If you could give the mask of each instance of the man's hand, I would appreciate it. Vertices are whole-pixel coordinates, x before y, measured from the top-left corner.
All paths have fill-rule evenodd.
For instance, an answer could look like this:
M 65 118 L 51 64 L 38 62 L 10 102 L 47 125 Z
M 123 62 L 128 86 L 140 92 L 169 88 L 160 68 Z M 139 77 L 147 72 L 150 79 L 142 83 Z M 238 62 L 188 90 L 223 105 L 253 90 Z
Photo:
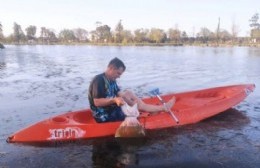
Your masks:
M 125 102 L 123 99 L 124 98 L 119 97 L 115 97 L 114 99 L 113 97 L 115 104 L 116 102 L 117 106 L 120 106 L 126 103 Z

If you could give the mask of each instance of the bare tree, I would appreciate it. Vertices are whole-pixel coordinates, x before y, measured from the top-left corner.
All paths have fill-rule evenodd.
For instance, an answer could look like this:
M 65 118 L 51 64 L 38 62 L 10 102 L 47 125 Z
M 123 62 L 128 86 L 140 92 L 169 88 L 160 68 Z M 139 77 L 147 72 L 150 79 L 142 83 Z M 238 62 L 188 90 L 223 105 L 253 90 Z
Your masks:
M 79 28 L 73 30 L 74 32 L 75 37 L 80 41 L 83 41 L 81 42 L 86 41 L 84 42 L 88 41 L 88 33 L 85 29 Z
M 168 37 L 170 41 L 174 41 L 176 44 L 180 42 L 181 36 L 181 31 L 177 28 L 173 29 L 171 27 L 168 31 Z
M 197 38 L 203 42 L 203 43 L 207 43 L 209 40 L 212 34 L 212 33 L 208 28 L 204 27 L 203 28 L 202 27 L 200 31 L 197 35 Z
M 227 30 L 223 29 L 222 29 L 219 34 L 219 36 L 222 41 L 223 43 L 224 41 L 224 43 L 232 38 L 232 36 Z
M 57 38 L 54 32 L 54 30 L 48 29 L 45 27 L 41 27 L 40 40 L 41 38 L 42 43 L 48 43 L 48 44 L 52 42 L 57 42 Z

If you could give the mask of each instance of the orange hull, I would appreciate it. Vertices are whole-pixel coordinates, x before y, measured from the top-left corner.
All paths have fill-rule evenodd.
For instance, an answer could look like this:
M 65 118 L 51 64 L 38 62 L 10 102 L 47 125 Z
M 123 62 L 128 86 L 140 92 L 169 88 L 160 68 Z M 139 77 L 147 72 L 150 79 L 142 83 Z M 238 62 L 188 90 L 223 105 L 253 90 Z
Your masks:
M 249 93 L 253 92 L 255 85 L 253 84 L 248 84 L 244 85 L 238 85 L 219 87 L 201 90 L 179 93 L 165 95 L 161 96 L 166 102 L 174 95 L 177 99 L 175 106 L 171 109 L 179 120 L 179 124 L 174 121 L 170 114 L 163 112 L 151 115 L 146 112 L 142 112 L 139 118 L 140 123 L 147 129 L 158 129 L 177 126 L 178 125 L 182 125 L 195 123 L 220 113 L 230 108 L 244 100 Z M 84 139 L 108 136 L 114 135 L 121 122 L 97 123 L 95 121 L 92 117 L 90 109 L 80 110 L 81 111 L 70 112 L 47 119 L 30 126 L 19 131 L 7 138 L 8 142 L 44 142 L 57 140 L 62 141 L 80 139 Z M 143 99 L 146 102 L 150 104 L 160 104 L 160 101 L 155 97 Z

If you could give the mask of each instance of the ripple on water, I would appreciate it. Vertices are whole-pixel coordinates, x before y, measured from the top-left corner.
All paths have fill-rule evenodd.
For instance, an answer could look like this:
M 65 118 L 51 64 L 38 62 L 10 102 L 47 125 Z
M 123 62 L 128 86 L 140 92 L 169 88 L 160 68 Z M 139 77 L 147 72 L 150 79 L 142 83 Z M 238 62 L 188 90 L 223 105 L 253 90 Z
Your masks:
M 258 105 L 254 107 L 254 110 L 258 112 L 260 112 L 260 102 Z

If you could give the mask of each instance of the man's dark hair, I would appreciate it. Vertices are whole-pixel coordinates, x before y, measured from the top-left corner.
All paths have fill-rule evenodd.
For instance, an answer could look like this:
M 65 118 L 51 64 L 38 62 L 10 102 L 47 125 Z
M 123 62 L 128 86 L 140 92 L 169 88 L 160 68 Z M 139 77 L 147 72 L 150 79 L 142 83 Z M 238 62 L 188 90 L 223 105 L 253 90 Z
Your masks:
M 124 64 L 121 60 L 116 57 L 114 58 L 109 62 L 108 67 L 111 66 L 116 67 L 114 68 L 119 69 L 121 66 L 125 72 L 125 70 L 126 68 Z

